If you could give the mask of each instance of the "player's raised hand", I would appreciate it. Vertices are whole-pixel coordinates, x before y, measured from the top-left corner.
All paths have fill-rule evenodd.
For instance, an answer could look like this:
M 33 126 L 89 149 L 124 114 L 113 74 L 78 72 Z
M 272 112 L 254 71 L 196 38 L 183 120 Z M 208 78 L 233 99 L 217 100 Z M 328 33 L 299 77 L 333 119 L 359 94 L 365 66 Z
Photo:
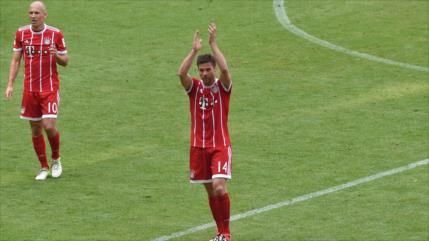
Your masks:
M 208 28 L 209 36 L 209 43 L 211 43 L 215 42 L 216 34 L 216 27 L 215 23 L 211 23 Z
M 199 51 L 201 48 L 202 47 L 200 34 L 199 31 L 196 31 L 194 35 L 193 48 L 195 51 Z
M 13 87 L 9 86 L 8 86 L 5 92 L 5 98 L 6 100 L 10 100 L 13 94 Z

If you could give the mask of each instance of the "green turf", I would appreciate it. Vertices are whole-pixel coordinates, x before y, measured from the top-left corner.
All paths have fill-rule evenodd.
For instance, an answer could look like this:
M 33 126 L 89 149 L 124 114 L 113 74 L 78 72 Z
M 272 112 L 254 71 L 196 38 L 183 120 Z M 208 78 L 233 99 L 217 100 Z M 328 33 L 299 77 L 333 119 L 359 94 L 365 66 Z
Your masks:
M 69 51 L 70 66 L 60 69 L 62 83 L 59 127 L 62 137 L 62 158 L 64 173 L 60 179 L 36 183 L 33 179 L 39 168 L 32 147 L 28 123 L 18 119 L 22 87 L 22 69 L 15 84 L 14 99 L 0 102 L 0 240 L 148 240 L 210 222 L 211 216 L 203 187 L 188 184 L 189 116 L 188 100 L 176 76 L 179 65 L 191 48 L 193 32 L 198 28 L 203 34 L 203 52 L 208 52 L 206 28 L 211 20 L 218 25 L 218 43 L 227 58 L 234 81 L 229 123 L 233 149 L 233 180 L 228 184 L 232 202 L 232 215 L 337 185 L 429 157 L 429 77 L 426 73 L 359 59 L 318 46 L 289 32 L 278 23 L 270 1 L 187 0 L 155 1 L 46 1 L 49 12 L 47 23 L 63 30 Z M 335 240 L 429 240 L 429 174 L 426 166 L 231 223 L 234 241 Z M 294 24 L 308 33 L 337 45 L 401 62 L 429 67 L 429 1 L 324 0 L 320 1 L 294 1 L 286 2 L 288 15 Z M 27 1 L 0 1 L 0 90 L 3 95 L 7 79 L 14 33 L 18 27 L 27 24 Z M 211 228 L 175 240 L 208 240 L 215 231 Z

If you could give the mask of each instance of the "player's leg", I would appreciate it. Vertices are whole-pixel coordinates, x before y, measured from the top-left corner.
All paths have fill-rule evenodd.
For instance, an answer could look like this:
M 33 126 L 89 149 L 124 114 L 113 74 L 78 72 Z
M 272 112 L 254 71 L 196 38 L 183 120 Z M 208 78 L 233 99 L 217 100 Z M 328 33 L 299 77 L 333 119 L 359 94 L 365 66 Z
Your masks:
M 230 200 L 229 195 L 227 189 L 227 180 L 223 178 L 215 178 L 213 181 L 213 194 L 217 199 L 218 204 L 219 202 L 219 208 L 223 227 L 223 231 L 220 233 L 223 234 L 228 239 L 226 240 L 230 240 L 230 230 L 229 226 L 230 218 Z
M 38 180 L 44 180 L 47 178 L 48 174 L 49 166 L 47 161 L 46 152 L 46 148 L 45 141 L 43 135 L 43 130 L 41 121 L 29 121 L 31 128 L 32 136 L 32 140 L 33 146 L 40 163 L 41 167 L 41 169 L 35 179 Z
M 56 126 L 56 119 L 54 118 L 47 118 L 42 120 L 43 126 L 47 134 L 49 142 L 51 147 L 52 153 L 52 159 L 57 161 L 60 157 L 60 134 Z
M 59 154 L 60 146 L 60 135 L 58 129 L 57 131 L 56 123 L 56 119 L 54 118 L 44 118 L 46 119 L 42 119 L 43 127 L 45 131 L 47 134 L 49 142 L 51 147 L 52 155 L 52 162 L 51 171 L 52 177 L 56 178 L 60 176 L 62 173 L 62 167 L 60 159 L 60 152 Z
M 223 220 L 219 211 L 220 209 L 217 198 L 213 196 L 212 183 L 212 177 L 210 160 L 211 152 L 206 148 L 190 147 L 190 179 L 191 183 L 203 183 L 207 191 L 209 205 L 214 219 L 217 225 L 217 234 L 219 234 L 223 229 L 221 220 Z M 217 236 L 213 240 L 217 240 Z
M 217 235 L 218 235 L 224 232 L 224 228 L 222 210 L 221 203 L 220 203 L 218 198 L 215 194 L 213 187 L 213 183 L 206 183 L 204 184 L 208 197 L 208 198 L 210 209 L 217 226 Z
M 21 111 L 20 118 L 25 120 L 29 120 L 30 128 L 31 126 L 32 140 L 33 146 L 41 166 L 41 170 L 37 176 L 36 175 L 36 180 L 43 180 L 47 178 L 49 166 L 47 161 L 46 152 L 46 146 L 45 141 L 43 135 L 42 117 L 40 93 L 38 92 L 24 92 L 22 98 Z
M 216 197 L 224 196 L 226 193 L 227 195 L 227 184 L 226 179 L 222 178 L 214 178 L 213 181 L 212 185 L 211 183 L 212 195 L 214 196 L 218 196 Z
M 60 133 L 57 128 L 57 117 L 59 106 L 59 96 L 58 92 L 49 93 L 43 94 L 42 99 L 42 122 L 43 128 L 46 133 L 50 144 L 51 150 L 52 156 L 51 154 L 52 160 L 52 177 L 59 177 L 62 172 L 62 168 L 60 160 Z
M 210 207 L 218 229 L 218 233 L 217 237 L 212 240 L 230 240 L 229 220 L 230 216 L 230 201 L 229 196 L 227 190 L 226 179 L 222 178 L 215 178 L 212 183 L 205 183 L 204 185 L 208 195 Z
M 215 151 L 211 159 L 211 167 L 213 182 L 210 188 L 206 188 L 207 190 L 212 192 L 212 194 L 217 200 L 218 206 L 219 204 L 218 210 L 221 220 L 223 229 L 221 233 L 226 240 L 230 240 L 230 231 L 229 227 L 230 215 L 230 200 L 227 188 L 227 180 L 231 178 L 232 154 L 231 147 L 223 147 L 225 148 L 220 148 Z M 218 238 L 222 240 L 222 237 Z

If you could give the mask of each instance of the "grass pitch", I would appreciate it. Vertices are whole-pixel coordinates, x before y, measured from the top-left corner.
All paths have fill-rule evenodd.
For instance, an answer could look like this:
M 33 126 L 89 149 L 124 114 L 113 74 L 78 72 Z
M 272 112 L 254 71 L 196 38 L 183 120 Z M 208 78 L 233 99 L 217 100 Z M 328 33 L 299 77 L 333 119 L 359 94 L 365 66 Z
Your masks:
M 199 28 L 205 39 L 208 22 L 215 21 L 218 27 L 218 43 L 227 58 L 234 81 L 229 123 L 233 149 L 233 179 L 229 185 L 232 202 L 232 215 L 333 186 L 429 157 L 429 75 L 425 73 L 359 59 L 318 46 L 290 33 L 279 24 L 273 12 L 272 1 L 90 1 L 46 1 L 49 13 L 47 23 L 63 30 L 70 55 L 70 66 L 61 69 L 61 105 L 58 125 L 62 136 L 62 158 L 64 173 L 60 179 L 34 182 L 39 167 L 32 147 L 28 122 L 18 119 L 22 87 L 22 70 L 16 82 L 13 101 L 0 103 L 0 240 L 148 240 L 212 221 L 203 187 L 188 184 L 189 117 L 187 97 L 179 83 L 176 73 L 181 61 L 191 49 L 193 32 Z M 231 223 L 234 241 L 335 240 L 429 240 L 429 174 L 426 166 L 359 186 Z M 294 24 L 313 35 L 343 47 L 406 63 L 429 67 L 429 1 L 351 1 L 325 0 L 321 1 L 287 1 L 288 14 Z M 27 24 L 27 1 L 0 1 L 0 62 L 1 92 L 5 91 L 14 33 L 18 27 Z M 176 240 L 207 240 L 215 233 L 211 228 Z M 210 51 L 205 40 L 203 52 Z

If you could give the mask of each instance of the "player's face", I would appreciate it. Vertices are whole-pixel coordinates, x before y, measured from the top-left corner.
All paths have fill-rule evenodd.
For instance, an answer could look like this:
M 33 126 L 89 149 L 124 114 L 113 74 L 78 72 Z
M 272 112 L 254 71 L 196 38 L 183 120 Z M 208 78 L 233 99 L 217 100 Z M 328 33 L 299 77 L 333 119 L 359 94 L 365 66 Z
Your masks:
M 34 4 L 30 6 L 28 14 L 29 14 L 29 16 L 32 26 L 37 29 L 41 27 L 44 23 L 47 16 L 47 12 L 39 5 Z
M 205 84 L 210 83 L 215 80 L 215 70 L 214 66 L 210 63 L 203 63 L 198 66 L 199 72 L 201 78 L 204 82 Z

